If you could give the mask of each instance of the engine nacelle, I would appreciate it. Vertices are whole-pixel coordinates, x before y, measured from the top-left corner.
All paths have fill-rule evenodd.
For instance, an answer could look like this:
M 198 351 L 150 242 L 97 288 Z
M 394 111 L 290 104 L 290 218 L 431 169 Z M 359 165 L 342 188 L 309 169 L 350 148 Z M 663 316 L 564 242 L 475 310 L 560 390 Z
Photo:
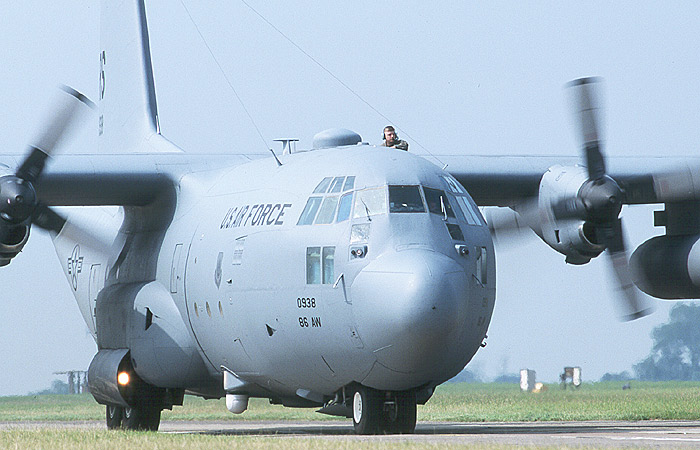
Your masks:
M 0 243 L 0 266 L 8 265 L 13 258 L 21 251 L 28 241 L 30 228 L 28 225 L 18 225 L 9 228 L 6 232 L 4 237 Z
M 642 244 L 635 250 L 630 259 L 630 265 L 634 274 L 635 282 L 639 289 L 651 296 L 663 299 L 700 299 L 700 235 L 681 235 L 671 236 L 665 235 L 652 238 Z
M 128 349 L 103 349 L 98 352 L 93 359 L 88 370 L 88 384 L 90 392 L 98 403 L 108 405 L 118 405 L 124 407 L 132 406 L 134 401 L 132 393 L 134 384 L 133 367 L 131 366 Z M 126 373 L 127 379 L 122 378 L 120 383 L 120 374 Z
M 531 205 L 525 205 L 521 208 L 513 208 L 520 213 L 526 223 L 550 246 L 558 252 L 566 256 L 566 262 L 573 264 L 584 264 L 600 254 L 606 248 L 599 243 L 595 242 L 593 227 L 584 221 L 577 219 L 570 219 L 560 220 L 555 217 L 553 210 L 554 206 L 566 200 L 575 199 L 583 184 L 589 179 L 586 168 L 578 166 L 569 167 L 556 165 L 550 168 L 543 176 L 540 183 L 539 194 L 536 209 Z
M 168 389 L 151 385 L 146 382 L 135 372 L 130 355 L 129 349 L 102 349 L 95 355 L 88 369 L 88 384 L 90 392 L 99 404 L 126 407 L 136 407 L 145 406 L 172 409 L 172 405 L 183 405 L 184 389 Z

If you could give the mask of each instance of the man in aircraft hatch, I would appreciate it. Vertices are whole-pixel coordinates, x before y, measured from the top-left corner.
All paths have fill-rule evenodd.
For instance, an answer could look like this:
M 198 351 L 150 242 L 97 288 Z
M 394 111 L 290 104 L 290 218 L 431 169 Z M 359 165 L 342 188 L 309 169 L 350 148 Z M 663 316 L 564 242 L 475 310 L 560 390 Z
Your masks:
M 397 135 L 393 126 L 389 125 L 383 129 L 383 142 L 381 146 L 389 147 L 407 151 L 408 149 L 408 144 L 405 140 L 400 140 Z

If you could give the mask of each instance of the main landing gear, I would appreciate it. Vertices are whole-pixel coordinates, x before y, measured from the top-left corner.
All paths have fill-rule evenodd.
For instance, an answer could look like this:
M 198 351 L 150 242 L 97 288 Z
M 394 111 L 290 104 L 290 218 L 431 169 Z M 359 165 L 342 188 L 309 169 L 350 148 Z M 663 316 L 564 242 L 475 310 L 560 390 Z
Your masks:
M 375 434 L 408 434 L 414 432 L 416 424 L 416 396 L 414 391 L 388 392 L 383 392 L 359 385 L 353 396 L 352 403 L 353 423 L 356 434 L 364 435 Z
M 137 407 L 127 407 L 108 405 L 106 407 L 106 423 L 108 429 L 117 429 L 122 428 L 127 430 L 148 431 L 157 431 L 160 423 L 161 410 L 159 405 L 155 407 L 151 405 L 140 405 Z
M 164 401 L 166 390 L 151 386 L 141 385 L 138 391 L 138 395 L 132 397 L 133 404 L 127 407 L 112 405 L 106 405 L 106 423 L 108 429 L 119 429 L 145 431 L 157 431 L 160 423 L 161 412 L 165 405 Z

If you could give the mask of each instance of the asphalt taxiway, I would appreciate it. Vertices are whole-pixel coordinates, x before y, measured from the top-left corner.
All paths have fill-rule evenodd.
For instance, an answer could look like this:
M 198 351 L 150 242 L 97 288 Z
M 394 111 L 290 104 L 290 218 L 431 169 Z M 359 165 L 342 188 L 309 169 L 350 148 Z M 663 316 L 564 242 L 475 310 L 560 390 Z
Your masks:
M 700 448 L 700 421 L 614 421 L 498 423 L 430 422 L 419 422 L 415 433 L 411 435 L 355 436 L 350 421 L 288 422 L 266 421 L 162 421 L 160 432 L 167 433 L 210 434 L 240 436 L 264 436 L 294 439 L 299 437 L 329 440 L 378 440 L 423 443 L 430 445 L 439 444 L 492 444 L 558 447 L 562 446 L 575 447 L 579 446 L 609 448 L 641 447 L 654 448 Z M 0 422 L 0 431 L 11 429 L 43 429 L 50 428 L 73 429 L 93 429 L 106 427 L 102 421 L 78 422 Z

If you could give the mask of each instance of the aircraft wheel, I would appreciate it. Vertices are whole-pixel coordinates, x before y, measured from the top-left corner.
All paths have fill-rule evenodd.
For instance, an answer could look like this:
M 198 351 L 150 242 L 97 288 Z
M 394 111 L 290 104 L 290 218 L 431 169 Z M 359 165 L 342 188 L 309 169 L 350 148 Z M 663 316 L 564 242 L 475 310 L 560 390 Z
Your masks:
M 108 429 L 116 429 L 120 428 L 122 424 L 122 420 L 124 413 L 124 408 L 119 406 L 111 405 L 106 405 L 106 424 Z
M 138 407 L 131 407 L 125 408 L 122 422 L 123 428 L 128 430 L 149 431 L 157 431 L 160 422 L 161 408 L 154 408 L 147 405 L 142 405 Z
M 395 403 L 395 407 L 386 413 L 385 420 L 385 431 L 394 434 L 410 434 L 414 432 L 416 424 L 417 411 L 416 400 L 416 396 L 414 391 L 396 392 Z
M 360 386 L 354 394 L 353 399 L 353 422 L 355 433 L 361 435 L 367 435 L 378 433 L 380 423 L 382 419 L 382 411 L 383 403 L 378 392 L 370 388 Z

